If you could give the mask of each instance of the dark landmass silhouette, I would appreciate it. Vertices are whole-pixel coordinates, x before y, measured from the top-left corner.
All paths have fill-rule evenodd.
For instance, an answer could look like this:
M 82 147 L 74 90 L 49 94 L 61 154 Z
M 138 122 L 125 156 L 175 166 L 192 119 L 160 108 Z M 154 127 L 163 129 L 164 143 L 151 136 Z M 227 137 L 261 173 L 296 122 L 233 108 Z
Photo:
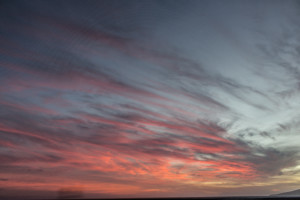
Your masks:
M 300 189 L 296 190 L 283 193 L 276 194 L 270 195 L 273 196 L 286 196 L 295 197 L 299 197 L 300 199 Z
M 83 190 L 82 192 L 81 188 L 75 187 L 64 187 L 66 188 L 61 188 L 58 192 L 58 199 L 82 199 L 83 197 Z
M 225 197 L 183 197 L 165 198 L 126 198 L 108 199 L 98 199 L 101 200 L 142 200 L 156 200 L 160 199 L 165 200 L 181 200 L 185 199 L 190 200 L 278 200 L 282 199 L 289 200 L 299 200 L 300 198 L 296 196 L 273 196 L 230 196 L 232 197 L 229 196 Z M 97 200 L 95 199 L 90 199 L 93 200 Z
M 191 197 L 183 198 L 185 197 L 173 198 L 118 198 L 98 199 L 94 198 L 90 199 L 86 198 L 89 200 L 156 200 L 160 199 L 165 200 L 181 200 L 185 199 L 190 200 L 278 200 L 282 199 L 287 200 L 299 200 L 299 197 L 293 196 L 289 196 L 285 197 L 281 196 L 261 196 L 257 197 L 253 196 L 234 196 L 232 197 L 193 197 L 195 198 Z

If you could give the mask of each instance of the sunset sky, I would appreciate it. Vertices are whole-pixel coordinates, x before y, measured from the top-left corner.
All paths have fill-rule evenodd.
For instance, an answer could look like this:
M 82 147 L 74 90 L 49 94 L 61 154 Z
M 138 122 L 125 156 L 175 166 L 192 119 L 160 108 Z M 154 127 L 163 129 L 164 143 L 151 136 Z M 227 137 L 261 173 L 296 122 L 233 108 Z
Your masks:
M 171 197 L 250 195 L 266 195 L 300 189 L 300 8 L 300 1 L 275 1 L 258 0 L 240 1 L 185 1 L 162 0 L 158 1 L 55 1 L 0 1 L 0 196 L 15 196 L 44 198 L 55 197 L 60 189 L 76 188 L 84 193 L 84 197 Z

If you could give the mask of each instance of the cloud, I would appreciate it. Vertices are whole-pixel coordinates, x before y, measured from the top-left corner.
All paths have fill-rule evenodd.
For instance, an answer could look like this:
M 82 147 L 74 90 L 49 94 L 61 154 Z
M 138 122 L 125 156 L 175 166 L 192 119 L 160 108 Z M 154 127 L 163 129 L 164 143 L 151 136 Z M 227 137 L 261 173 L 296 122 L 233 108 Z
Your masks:
M 53 192 L 77 182 L 90 189 L 86 192 L 102 195 L 116 194 L 151 196 L 150 192 L 166 197 L 177 188 L 183 195 L 199 195 L 198 190 L 207 195 L 229 194 L 225 189 L 232 192 L 251 190 L 263 193 L 249 184 L 263 184 L 268 192 L 272 189 L 270 185 L 281 185 L 273 180 L 296 182 L 290 175 L 297 171 L 299 155 L 297 128 L 299 124 L 297 120 L 299 107 L 298 82 L 298 39 L 295 23 L 299 17 L 294 8 L 294 3 L 267 3 L 249 2 L 244 5 L 238 3 L 206 2 L 180 2 L 159 1 L 143 2 L 135 1 L 124 3 L 113 1 L 90 1 L 84 5 L 79 0 L 72 3 L 47 1 L 43 2 L 5 2 L 1 8 L 0 67 L 0 156 L 2 161 L 0 173 L 8 188 L 17 190 L 24 189 Z M 284 24 L 286 28 L 277 28 L 279 24 Z

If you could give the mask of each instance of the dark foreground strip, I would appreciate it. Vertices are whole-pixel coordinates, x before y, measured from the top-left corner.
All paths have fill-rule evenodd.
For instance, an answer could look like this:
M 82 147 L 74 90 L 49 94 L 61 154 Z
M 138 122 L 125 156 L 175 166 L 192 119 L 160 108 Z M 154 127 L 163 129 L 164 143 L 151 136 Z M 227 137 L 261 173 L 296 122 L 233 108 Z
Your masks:
M 300 200 L 300 196 L 298 197 L 292 197 L 274 196 L 265 196 L 263 197 L 193 197 L 195 198 L 188 197 L 190 198 L 183 197 L 165 198 L 115 198 L 97 199 L 85 199 L 88 200 L 156 200 L 160 199 L 165 200 L 181 200 L 185 199 L 190 200 L 281 200 L 279 199 L 288 200 Z M 77 200 L 79 199 L 75 199 L 73 200 Z M 69 198 L 68 200 L 70 200 Z

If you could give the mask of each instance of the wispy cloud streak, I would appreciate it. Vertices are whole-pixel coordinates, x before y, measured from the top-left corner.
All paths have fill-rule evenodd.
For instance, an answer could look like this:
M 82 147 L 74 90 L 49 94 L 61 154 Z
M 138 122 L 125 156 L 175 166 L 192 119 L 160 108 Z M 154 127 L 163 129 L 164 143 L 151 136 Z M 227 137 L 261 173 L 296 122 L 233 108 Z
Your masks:
M 246 189 L 261 185 L 266 191 L 258 190 L 254 195 L 267 194 L 275 188 L 283 190 L 300 180 L 294 177 L 299 173 L 299 136 L 297 132 L 299 128 L 299 69 L 298 29 L 294 24 L 300 17 L 294 7 L 299 5 L 291 1 L 287 3 L 247 2 L 244 7 L 238 2 L 231 1 L 227 4 L 215 1 L 188 2 L 185 6 L 181 1 L 142 2 L 136 1 L 125 3 L 118 1 L 61 2 L 57 1 L 32 2 L 4 1 L 0 10 L 0 182 L 5 182 L 0 192 L 9 197 L 15 191 L 31 191 L 39 197 L 66 187 L 83 187 L 88 197 L 151 196 L 201 196 L 232 195 L 240 191 L 249 196 Z M 278 24 L 284 24 L 287 28 L 279 31 Z M 275 12 L 283 6 L 281 14 Z

